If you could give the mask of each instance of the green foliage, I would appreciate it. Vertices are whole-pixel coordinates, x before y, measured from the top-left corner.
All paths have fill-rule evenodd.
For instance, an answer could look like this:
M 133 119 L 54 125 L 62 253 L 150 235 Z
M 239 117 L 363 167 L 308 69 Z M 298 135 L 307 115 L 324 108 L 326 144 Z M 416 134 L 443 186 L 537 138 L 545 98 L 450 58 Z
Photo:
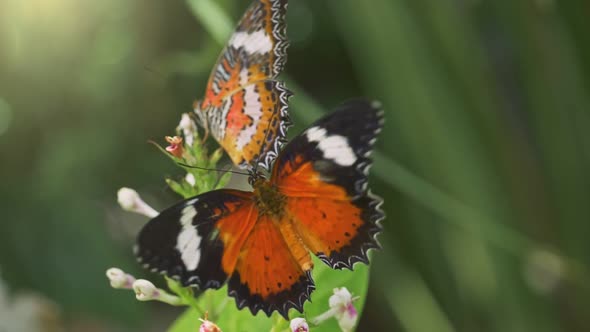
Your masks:
M 314 258 L 313 278 L 317 289 L 312 293 L 311 300 L 304 305 L 304 316 L 308 321 L 329 310 L 328 301 L 333 294 L 333 288 L 346 287 L 353 295 L 360 298 L 353 303 L 360 315 L 364 307 L 368 288 L 369 268 L 363 264 L 355 264 L 354 271 L 344 270 L 334 270 L 330 268 L 316 258 Z M 198 306 L 208 312 L 209 319 L 215 323 L 224 331 L 283 331 L 288 329 L 288 322 L 275 312 L 269 319 L 262 311 L 254 317 L 248 309 L 238 310 L 233 299 L 227 296 L 227 286 L 217 290 L 208 290 L 199 297 Z M 194 332 L 200 323 L 198 318 L 202 318 L 202 313 L 194 307 L 186 311 L 173 325 L 168 331 L 173 332 Z M 322 323 L 316 328 L 311 327 L 311 330 L 334 332 L 341 332 L 336 320 L 332 318 Z M 292 309 L 289 314 L 290 318 L 298 317 L 302 315 Z

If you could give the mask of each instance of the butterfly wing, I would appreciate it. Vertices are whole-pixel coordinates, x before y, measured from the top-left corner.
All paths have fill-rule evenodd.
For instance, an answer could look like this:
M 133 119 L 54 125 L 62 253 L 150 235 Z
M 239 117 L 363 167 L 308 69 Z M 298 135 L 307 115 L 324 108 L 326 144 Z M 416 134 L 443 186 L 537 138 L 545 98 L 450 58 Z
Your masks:
M 261 165 L 267 169 L 277 155 L 280 148 L 285 141 L 287 130 L 290 125 L 287 109 L 287 103 L 291 93 L 285 89 L 281 82 L 267 80 L 254 83 L 246 86 L 225 99 L 221 107 L 210 113 L 209 121 L 210 131 L 212 135 L 226 151 L 234 163 L 244 169 L 254 161 L 259 161 Z
M 244 244 L 233 274 L 228 281 L 229 295 L 236 298 L 236 302 L 239 309 L 248 307 L 254 316 L 260 309 L 269 316 L 273 311 L 277 311 L 288 320 L 288 310 L 292 307 L 302 313 L 304 303 L 315 288 L 311 275 L 312 263 L 308 250 L 304 247 L 293 231 L 288 229 L 291 225 L 287 221 L 275 220 L 268 215 L 263 215 L 259 219 Z
M 180 281 L 185 286 L 197 286 L 201 289 L 219 288 L 233 272 L 240 249 L 254 225 L 256 219 L 251 198 L 251 193 L 234 190 L 223 189 L 205 193 L 183 201 L 165 210 L 147 223 L 139 233 L 135 250 L 136 256 L 143 266 L 155 272 L 159 272 Z
M 286 60 L 286 50 L 288 46 L 286 35 L 286 14 L 287 0 L 256 0 L 247 10 L 217 62 L 209 79 L 204 100 L 195 103 L 195 111 L 200 122 L 225 149 L 234 163 L 242 167 L 248 166 L 255 160 L 260 160 L 260 164 L 267 169 L 278 153 L 280 146 L 284 141 L 290 122 L 287 111 L 287 99 L 291 94 L 282 83 L 274 80 L 284 67 Z M 268 135 L 264 134 L 268 127 L 271 131 Z
M 287 198 L 286 208 L 291 217 L 295 229 L 307 247 L 332 268 L 351 268 L 356 261 L 368 263 L 367 251 L 372 248 L 380 248 L 375 236 L 381 229 L 379 222 L 385 216 L 379 208 L 382 200 L 370 194 L 367 185 L 367 173 L 371 163 L 369 156 L 377 134 L 381 129 L 383 121 L 379 105 L 360 100 L 348 102 L 340 106 L 337 111 L 319 120 L 291 141 L 280 154 L 273 170 L 271 180 Z
M 273 311 L 277 311 L 287 319 L 288 309 L 293 308 L 301 312 L 314 286 L 311 276 L 312 261 L 309 253 L 297 237 L 288 222 L 282 222 L 268 215 L 259 216 L 250 192 L 223 189 L 206 193 L 183 201 L 165 210 L 146 224 L 139 234 L 135 251 L 138 260 L 147 268 L 155 272 L 159 272 L 180 281 L 184 286 L 196 286 L 202 289 L 219 289 L 227 280 L 229 295 L 235 298 L 239 310 L 247 306 L 254 315 L 261 310 L 269 316 Z

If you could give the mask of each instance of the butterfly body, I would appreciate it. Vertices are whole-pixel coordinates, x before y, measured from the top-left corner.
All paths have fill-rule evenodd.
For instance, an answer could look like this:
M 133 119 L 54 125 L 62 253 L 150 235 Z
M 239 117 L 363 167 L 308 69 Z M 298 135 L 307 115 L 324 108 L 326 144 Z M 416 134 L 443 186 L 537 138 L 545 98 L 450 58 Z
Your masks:
M 228 43 L 221 54 L 211 73 L 203 100 L 195 102 L 193 106 L 199 123 L 213 136 L 227 152 L 233 163 L 243 168 L 247 168 L 258 162 L 264 169 L 269 169 L 270 163 L 276 156 L 285 139 L 287 130 L 290 125 L 287 101 L 292 93 L 276 78 L 285 66 L 288 43 L 286 36 L 286 14 L 287 0 L 255 0 L 243 16 Z
M 367 172 L 371 162 L 369 154 L 382 125 L 382 116 L 378 106 L 364 101 L 352 101 L 342 105 L 336 112 L 319 120 L 285 146 L 277 158 L 268 179 L 255 172 L 251 176 L 252 191 L 225 189 L 211 191 L 183 201 L 163 211 L 143 228 L 139 235 L 135 252 L 139 260 L 148 268 L 165 274 L 178 280 L 186 286 L 217 289 L 227 282 L 229 295 L 235 298 L 238 308 L 248 307 L 253 314 L 261 310 L 269 315 L 275 310 L 286 318 L 290 307 L 302 312 L 303 305 L 315 288 L 311 273 L 313 268 L 311 252 L 333 269 L 352 268 L 355 262 L 368 263 L 367 250 L 380 247 L 375 237 L 381 230 L 379 222 L 384 216 L 379 207 L 382 201 L 371 194 L 367 187 Z
M 277 187 L 270 182 L 264 179 L 257 179 L 253 184 L 253 195 L 256 208 L 261 216 L 267 214 L 276 219 L 281 219 L 285 211 L 285 206 L 287 197 L 280 192 Z

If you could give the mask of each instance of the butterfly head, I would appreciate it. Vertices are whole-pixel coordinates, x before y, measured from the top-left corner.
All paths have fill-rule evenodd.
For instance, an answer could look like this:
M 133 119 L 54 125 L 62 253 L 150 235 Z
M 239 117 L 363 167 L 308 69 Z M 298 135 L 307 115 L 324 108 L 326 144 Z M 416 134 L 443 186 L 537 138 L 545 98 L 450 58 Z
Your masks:
M 267 182 L 266 177 L 259 171 L 255 168 L 252 167 L 248 169 L 248 181 L 250 185 L 254 188 L 255 188 L 261 185 L 262 183 Z

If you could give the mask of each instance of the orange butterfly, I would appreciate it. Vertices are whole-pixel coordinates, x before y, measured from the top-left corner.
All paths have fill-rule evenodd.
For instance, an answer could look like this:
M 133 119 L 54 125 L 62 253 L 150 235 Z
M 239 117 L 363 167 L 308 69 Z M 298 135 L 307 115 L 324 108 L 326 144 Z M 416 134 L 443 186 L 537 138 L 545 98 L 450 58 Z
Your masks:
M 214 67 L 208 82 L 204 99 L 195 102 L 194 109 L 199 123 L 206 128 L 225 150 L 235 165 L 245 168 L 257 162 L 267 170 L 276 157 L 281 146 L 285 141 L 287 130 L 291 125 L 288 114 L 288 99 L 291 95 L 282 82 L 274 80 L 285 66 L 288 43 L 286 36 L 286 14 L 287 0 L 256 0 L 245 13 Z
M 355 262 L 368 263 L 367 250 L 380 247 L 375 236 L 382 230 L 378 222 L 385 217 L 379 208 L 382 200 L 371 195 L 367 187 L 367 173 L 371 163 L 369 155 L 383 121 L 378 105 L 358 100 L 345 103 L 335 112 L 319 120 L 285 146 L 276 160 L 269 181 L 258 173 L 252 173 L 250 180 L 254 190 L 250 192 L 228 189 L 215 190 L 185 200 L 163 211 L 143 228 L 139 234 L 135 251 L 139 261 L 147 268 L 167 275 L 178 280 L 185 286 L 192 285 L 204 289 L 217 289 L 227 282 L 229 295 L 235 298 L 238 308 L 248 307 L 254 315 L 260 310 L 269 315 L 276 310 L 287 319 L 289 308 L 303 311 L 303 305 L 315 288 L 311 273 L 313 266 L 310 251 L 334 269 L 351 268 Z

